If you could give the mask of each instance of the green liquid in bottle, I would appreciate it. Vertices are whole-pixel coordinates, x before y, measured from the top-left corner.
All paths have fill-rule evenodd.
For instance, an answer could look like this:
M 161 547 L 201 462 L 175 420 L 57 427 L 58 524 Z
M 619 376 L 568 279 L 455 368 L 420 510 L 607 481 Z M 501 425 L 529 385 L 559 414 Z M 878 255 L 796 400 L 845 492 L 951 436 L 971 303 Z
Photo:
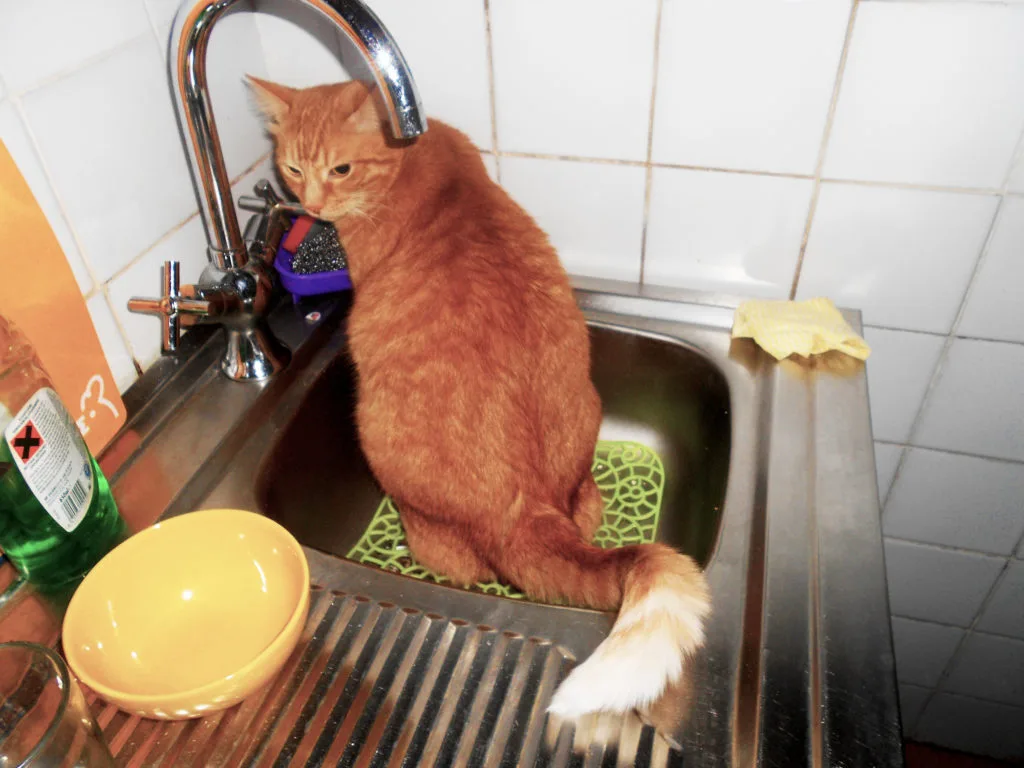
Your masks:
M 28 337 L 10 321 L 0 314 L 0 548 L 26 579 L 43 588 L 60 588 L 81 578 L 111 549 L 128 536 L 127 526 L 117 509 L 109 486 L 72 418 L 58 396 Z
M 128 536 L 127 526 L 117 509 L 107 481 L 93 457 L 88 456 L 93 480 L 92 499 L 84 516 L 72 532 L 67 532 L 47 513 L 21 475 L 6 441 L 0 439 L 0 546 L 19 572 L 32 582 L 42 586 L 58 586 L 81 578 L 111 549 Z

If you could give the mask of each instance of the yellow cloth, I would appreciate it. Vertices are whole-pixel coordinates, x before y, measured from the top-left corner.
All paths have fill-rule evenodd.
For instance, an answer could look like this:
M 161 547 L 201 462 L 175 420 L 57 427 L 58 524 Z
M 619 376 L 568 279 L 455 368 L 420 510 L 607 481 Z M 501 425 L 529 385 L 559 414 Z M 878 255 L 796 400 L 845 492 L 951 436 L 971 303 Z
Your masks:
M 735 312 L 732 338 L 751 338 L 761 347 L 779 361 L 795 353 L 807 357 L 833 350 L 837 350 L 860 360 L 866 360 L 871 350 L 864 340 L 855 333 L 832 302 L 825 298 L 816 298 L 800 302 L 786 301 L 753 300 L 742 303 Z

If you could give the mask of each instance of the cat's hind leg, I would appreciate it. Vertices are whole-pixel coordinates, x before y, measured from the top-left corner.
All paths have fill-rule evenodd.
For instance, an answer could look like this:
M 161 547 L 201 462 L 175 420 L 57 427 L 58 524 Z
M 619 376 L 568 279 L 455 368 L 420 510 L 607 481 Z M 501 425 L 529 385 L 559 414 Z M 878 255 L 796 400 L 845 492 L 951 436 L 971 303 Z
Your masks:
M 477 555 L 467 538 L 450 525 L 431 519 L 418 511 L 403 506 L 399 512 L 412 554 L 419 563 L 439 575 L 443 575 L 458 585 L 467 586 L 479 582 L 495 581 L 495 574 L 482 558 Z
M 591 542 L 597 529 L 603 520 L 604 504 L 599 489 L 591 472 L 588 467 L 576 489 L 572 501 L 572 518 L 579 528 L 584 541 Z

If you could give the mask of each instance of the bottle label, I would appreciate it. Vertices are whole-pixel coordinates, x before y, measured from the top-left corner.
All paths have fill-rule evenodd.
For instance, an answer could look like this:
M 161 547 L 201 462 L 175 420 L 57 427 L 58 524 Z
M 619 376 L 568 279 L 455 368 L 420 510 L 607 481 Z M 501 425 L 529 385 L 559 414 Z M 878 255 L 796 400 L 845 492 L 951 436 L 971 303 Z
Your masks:
M 4 438 L 23 478 L 36 498 L 55 522 L 68 532 L 72 532 L 84 517 L 92 500 L 94 481 L 90 456 L 79 431 L 53 389 L 42 388 L 33 395 L 4 430 Z

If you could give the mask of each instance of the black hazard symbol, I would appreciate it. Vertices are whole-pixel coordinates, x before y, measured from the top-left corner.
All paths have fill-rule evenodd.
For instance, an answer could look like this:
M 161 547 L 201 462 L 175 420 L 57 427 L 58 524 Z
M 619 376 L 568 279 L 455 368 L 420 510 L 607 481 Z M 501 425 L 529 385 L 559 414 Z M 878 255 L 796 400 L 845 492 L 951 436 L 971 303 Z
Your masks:
M 17 453 L 23 464 L 28 462 L 43 445 L 44 441 L 33 423 L 29 420 L 17 434 L 11 442 L 12 450 Z

